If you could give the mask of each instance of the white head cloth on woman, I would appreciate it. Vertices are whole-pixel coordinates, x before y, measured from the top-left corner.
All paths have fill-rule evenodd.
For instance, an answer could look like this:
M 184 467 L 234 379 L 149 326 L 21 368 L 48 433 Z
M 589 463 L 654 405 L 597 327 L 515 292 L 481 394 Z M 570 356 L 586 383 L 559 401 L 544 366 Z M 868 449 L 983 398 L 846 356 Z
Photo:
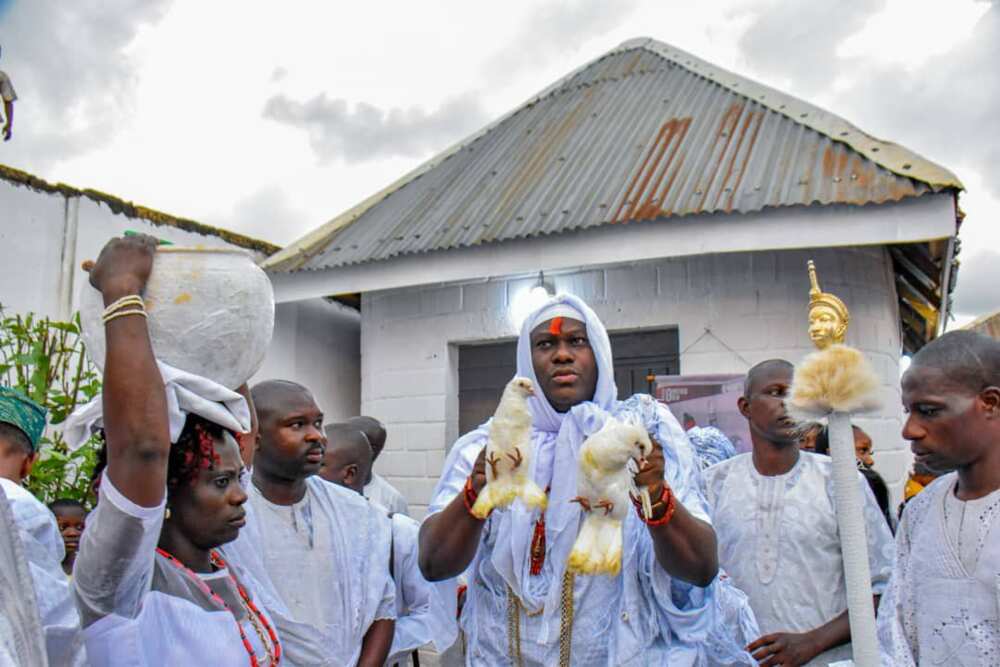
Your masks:
M 170 437 L 172 443 L 177 441 L 183 429 L 188 414 L 196 414 L 234 433 L 245 433 L 250 431 L 250 413 L 246 401 L 242 395 L 211 380 L 157 361 L 158 367 L 165 386 Z M 103 426 L 103 396 L 99 392 L 89 403 L 78 408 L 67 418 L 64 429 L 64 435 L 70 448 L 75 449 L 84 444 L 95 430 Z

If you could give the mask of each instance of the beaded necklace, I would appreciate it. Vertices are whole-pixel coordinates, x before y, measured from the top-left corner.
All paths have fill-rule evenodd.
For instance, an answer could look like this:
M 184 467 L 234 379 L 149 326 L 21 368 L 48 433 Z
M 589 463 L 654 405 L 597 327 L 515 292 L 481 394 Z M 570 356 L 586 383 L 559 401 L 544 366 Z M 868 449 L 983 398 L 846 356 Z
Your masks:
M 227 569 L 227 574 L 236 587 L 242 603 L 248 613 L 248 618 L 260 638 L 268 659 L 267 667 L 273 667 L 281 661 L 281 646 L 276 634 L 264 615 L 256 606 L 243 587 L 234 577 L 219 553 L 213 550 L 210 554 L 212 564 L 221 569 Z M 170 553 L 159 547 L 155 550 L 190 580 L 207 596 L 216 604 L 227 611 L 233 613 L 228 604 L 199 577 Z M 251 667 L 261 667 L 257 657 L 239 621 L 235 621 L 245 649 L 249 655 Z M 266 631 L 271 646 L 265 639 L 261 627 Z

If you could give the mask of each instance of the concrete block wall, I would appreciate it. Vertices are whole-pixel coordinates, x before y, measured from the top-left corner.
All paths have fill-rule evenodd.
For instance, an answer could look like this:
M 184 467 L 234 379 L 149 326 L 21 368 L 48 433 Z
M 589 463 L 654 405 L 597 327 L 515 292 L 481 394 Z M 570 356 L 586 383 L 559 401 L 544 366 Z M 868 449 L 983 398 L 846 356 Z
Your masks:
M 822 288 L 843 297 L 853 314 L 847 342 L 867 352 L 883 381 L 884 405 L 881 412 L 857 421 L 875 440 L 878 469 L 897 495 L 910 460 L 900 434 L 898 306 L 890 262 L 883 247 L 704 255 L 546 275 L 558 291 L 572 292 L 591 305 L 611 331 L 678 326 L 683 374 L 745 372 L 753 363 L 778 356 L 796 362 L 813 349 L 806 332 L 808 294 L 807 259 L 816 260 Z M 424 512 L 446 452 L 458 435 L 457 345 L 470 342 L 486 342 L 518 335 L 508 315 L 511 302 L 535 284 L 536 276 L 514 276 L 463 284 L 364 293 L 361 323 L 362 379 L 362 412 L 383 419 L 389 431 L 386 450 L 375 467 L 406 495 L 416 516 Z

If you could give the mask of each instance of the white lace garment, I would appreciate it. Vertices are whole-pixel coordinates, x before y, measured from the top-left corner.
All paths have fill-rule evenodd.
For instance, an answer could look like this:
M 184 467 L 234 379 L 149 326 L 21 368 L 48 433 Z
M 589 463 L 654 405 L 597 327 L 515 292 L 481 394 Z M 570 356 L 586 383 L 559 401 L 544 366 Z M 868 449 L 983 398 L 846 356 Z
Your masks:
M 763 635 L 778 632 L 806 632 L 827 623 L 846 610 L 846 587 L 834 500 L 831 463 L 829 457 L 803 452 L 793 469 L 780 476 L 763 476 L 756 470 L 750 453 L 743 454 L 708 468 L 704 473 L 706 494 L 719 542 L 720 565 L 732 578 L 735 585 L 746 593 Z M 894 549 L 892 535 L 864 478 L 859 473 L 858 480 L 865 497 L 865 517 L 873 591 L 878 596 L 882 591 L 893 567 Z M 819 665 L 851 657 L 850 643 L 823 653 L 808 664 Z
M 953 496 L 958 475 L 951 473 L 936 480 L 906 506 L 897 535 L 898 562 L 879 609 L 878 630 L 883 666 L 912 667 L 916 665 L 945 665 L 959 667 L 1000 664 L 1000 515 L 1000 491 L 980 499 L 964 503 Z

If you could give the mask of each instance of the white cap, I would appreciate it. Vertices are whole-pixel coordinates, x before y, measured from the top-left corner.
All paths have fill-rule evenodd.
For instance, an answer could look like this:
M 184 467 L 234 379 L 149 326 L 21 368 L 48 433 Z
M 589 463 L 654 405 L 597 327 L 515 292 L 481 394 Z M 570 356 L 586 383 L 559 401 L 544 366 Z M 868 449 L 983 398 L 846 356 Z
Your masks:
M 541 324 L 557 317 L 571 318 L 586 323 L 586 318 L 582 313 L 570 304 L 560 301 L 556 301 L 545 307 L 536 315 L 532 322 L 530 329 L 533 330 Z

